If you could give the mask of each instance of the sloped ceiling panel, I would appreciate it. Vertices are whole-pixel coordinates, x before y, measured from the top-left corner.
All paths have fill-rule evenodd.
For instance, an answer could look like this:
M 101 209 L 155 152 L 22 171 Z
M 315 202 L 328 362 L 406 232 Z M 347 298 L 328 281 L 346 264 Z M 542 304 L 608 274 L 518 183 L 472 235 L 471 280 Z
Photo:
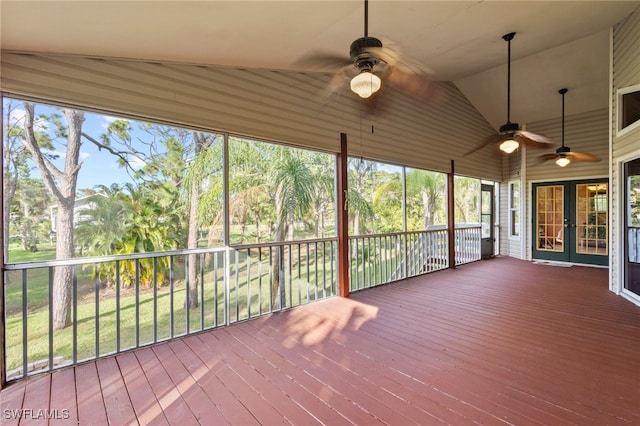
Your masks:
M 436 101 L 424 103 L 389 89 L 385 94 L 388 103 L 381 109 L 366 109 L 351 92 L 346 90 L 328 99 L 322 95 L 330 76 L 325 74 L 216 67 L 71 56 L 2 52 L 2 88 L 8 93 L 76 105 L 83 107 L 211 130 L 227 132 L 294 145 L 334 152 L 339 150 L 339 133 L 348 134 L 349 154 L 390 163 L 446 172 L 451 169 L 451 160 L 456 160 L 455 173 L 501 181 L 501 161 L 494 149 L 485 149 L 469 157 L 462 157 L 463 153 L 493 132 L 487 122 L 453 84 L 443 84 L 443 96 Z

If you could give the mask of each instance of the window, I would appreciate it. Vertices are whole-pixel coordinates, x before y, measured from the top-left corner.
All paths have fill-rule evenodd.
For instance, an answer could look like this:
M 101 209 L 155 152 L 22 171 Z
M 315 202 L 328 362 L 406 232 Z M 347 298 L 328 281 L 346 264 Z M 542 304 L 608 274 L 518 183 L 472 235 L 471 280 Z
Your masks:
M 640 127 L 640 85 L 635 85 L 618 91 L 618 136 L 634 129 Z
M 521 227 L 520 222 L 520 181 L 513 181 L 509 183 L 509 238 L 518 239 L 520 238 L 520 231 Z

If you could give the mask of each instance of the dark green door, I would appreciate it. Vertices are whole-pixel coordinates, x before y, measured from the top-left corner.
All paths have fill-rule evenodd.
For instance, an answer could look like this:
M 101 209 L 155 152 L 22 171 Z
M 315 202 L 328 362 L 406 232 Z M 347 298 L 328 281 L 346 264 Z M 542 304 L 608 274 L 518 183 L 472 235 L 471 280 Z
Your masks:
M 608 266 L 608 181 L 605 179 L 591 180 L 539 183 L 533 185 L 533 213 L 532 217 L 533 241 L 533 259 L 600 265 Z

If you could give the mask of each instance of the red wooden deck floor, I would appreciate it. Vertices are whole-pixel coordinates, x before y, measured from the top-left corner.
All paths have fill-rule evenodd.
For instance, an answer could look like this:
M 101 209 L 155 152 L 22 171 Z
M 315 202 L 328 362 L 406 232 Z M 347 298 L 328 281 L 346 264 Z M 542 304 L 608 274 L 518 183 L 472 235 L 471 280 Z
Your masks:
M 214 425 L 339 424 L 451 424 L 640 425 L 640 308 L 607 291 L 607 270 L 601 269 L 539 265 L 501 257 L 353 294 L 350 299 L 334 298 L 273 315 L 14 383 L 1 392 L 2 425 L 17 424 L 16 414 L 22 414 L 22 424 L 47 424 L 46 415 L 57 417 L 50 424 L 114 425 L 137 424 Z

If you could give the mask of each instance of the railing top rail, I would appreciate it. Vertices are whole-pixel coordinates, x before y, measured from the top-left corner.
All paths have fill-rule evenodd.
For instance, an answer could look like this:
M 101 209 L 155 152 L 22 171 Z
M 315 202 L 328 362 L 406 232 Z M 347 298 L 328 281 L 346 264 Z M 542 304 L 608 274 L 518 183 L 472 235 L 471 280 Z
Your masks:
M 446 228 L 442 229 L 421 230 L 417 231 L 404 231 L 394 232 L 379 234 L 368 234 L 350 235 L 348 239 L 376 238 L 392 236 L 400 236 L 412 234 L 419 234 L 438 233 L 447 232 Z
M 243 249 L 263 247 L 273 247 L 289 245 L 299 245 L 320 243 L 321 242 L 338 241 L 338 237 L 331 237 L 327 238 L 313 239 L 293 240 L 273 242 L 256 243 L 244 244 L 234 244 L 230 245 L 230 249 Z
M 49 267 L 81 265 L 88 264 L 131 260 L 151 258 L 158 258 L 170 256 L 179 256 L 215 253 L 225 251 L 227 247 L 226 246 L 215 247 L 192 249 L 186 249 L 156 252 L 147 252 L 139 253 L 84 257 L 61 260 L 60 259 L 28 262 L 9 263 L 4 266 L 4 271 L 11 271 Z M 305 244 L 313 244 L 318 242 L 337 241 L 337 237 L 332 238 L 318 239 L 309 239 L 292 241 L 229 245 L 228 249 L 248 249 L 253 248 Z
M 44 267 L 69 266 L 95 263 L 99 263 L 128 260 L 132 260 L 150 258 L 157 258 L 171 256 L 177 256 L 195 254 L 205 254 L 225 251 L 227 247 L 209 247 L 211 248 L 187 249 L 157 252 L 147 252 L 127 254 L 121 254 L 101 256 L 96 256 L 66 259 L 62 260 L 61 259 L 40 261 L 29 262 L 9 263 L 4 266 L 4 270 L 15 270 L 32 269 Z

